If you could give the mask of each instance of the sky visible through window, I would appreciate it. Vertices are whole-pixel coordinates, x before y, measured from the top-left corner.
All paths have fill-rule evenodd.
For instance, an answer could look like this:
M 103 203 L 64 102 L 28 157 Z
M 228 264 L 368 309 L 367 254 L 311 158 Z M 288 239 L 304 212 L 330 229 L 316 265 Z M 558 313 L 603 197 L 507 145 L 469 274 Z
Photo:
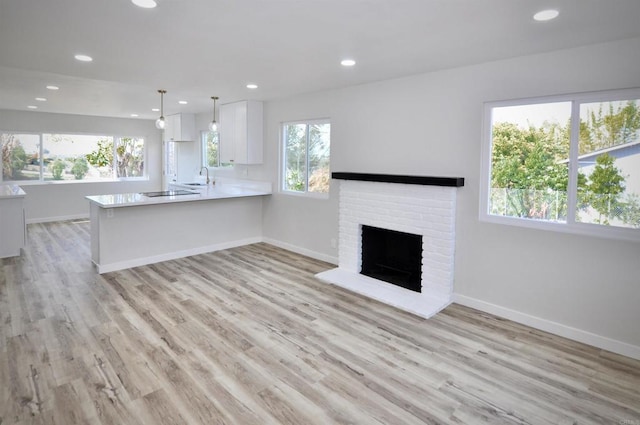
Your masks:
M 35 134 L 24 134 L 16 133 L 16 137 L 18 137 L 20 141 L 26 152 L 38 152 L 39 150 L 40 137 Z
M 62 135 L 44 134 L 44 148 L 52 155 L 63 157 L 71 157 L 84 156 L 86 153 L 95 149 L 99 140 L 110 139 L 110 136 L 82 135 Z M 40 139 L 37 134 L 17 134 L 22 145 L 27 152 L 38 152 L 39 148 Z
M 72 157 L 83 156 L 87 153 L 96 149 L 98 141 L 112 138 L 110 136 L 92 135 L 64 135 L 44 134 L 44 147 L 52 156 L 67 157 Z
M 550 123 L 555 122 L 564 125 L 569 119 L 571 115 L 571 102 L 556 102 L 554 103 L 546 103 L 499 107 L 493 108 L 492 113 L 492 119 L 493 123 L 513 123 L 524 129 L 530 126 L 539 127 L 543 125 L 545 121 Z

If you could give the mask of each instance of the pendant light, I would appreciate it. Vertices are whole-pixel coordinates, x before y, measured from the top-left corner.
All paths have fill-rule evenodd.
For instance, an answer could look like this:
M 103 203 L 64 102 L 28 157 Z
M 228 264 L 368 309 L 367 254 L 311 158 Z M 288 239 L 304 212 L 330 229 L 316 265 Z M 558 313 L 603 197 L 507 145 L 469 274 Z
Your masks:
M 215 116 L 216 104 L 216 100 L 218 100 L 218 97 L 216 96 L 212 96 L 211 99 L 213 99 L 214 103 L 213 112 L 213 118 L 211 122 L 210 122 L 208 126 L 209 130 L 213 132 L 217 131 L 218 127 Z
M 163 130 L 165 127 L 165 119 L 163 115 L 163 97 L 166 92 L 166 90 L 157 90 L 159 91 L 157 92 L 161 94 L 161 104 L 160 113 L 161 111 L 160 117 L 156 120 L 155 125 L 157 129 Z

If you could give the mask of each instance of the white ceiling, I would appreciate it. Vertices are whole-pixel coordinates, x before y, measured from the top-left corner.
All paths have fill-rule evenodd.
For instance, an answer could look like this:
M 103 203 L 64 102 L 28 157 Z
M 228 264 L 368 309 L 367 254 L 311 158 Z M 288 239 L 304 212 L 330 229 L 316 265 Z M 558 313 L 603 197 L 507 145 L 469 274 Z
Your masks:
M 165 113 L 211 111 L 213 94 L 220 97 L 220 104 L 242 99 L 267 100 L 454 67 L 572 47 L 640 36 L 640 0 L 159 0 L 157 9 L 140 9 L 127 0 L 0 0 L 0 109 L 27 110 L 27 105 L 38 105 L 38 111 L 118 117 L 128 117 L 135 112 L 142 118 L 156 118 L 159 114 L 150 110 L 161 103 L 156 89 L 166 89 Z M 550 6 L 561 11 L 558 19 L 544 23 L 535 22 L 531 15 Z M 91 63 L 80 63 L 72 57 L 79 52 L 94 57 Z M 358 61 L 354 68 L 340 67 L 339 60 L 349 57 Z M 254 81 L 260 88 L 251 91 L 244 86 Z M 55 92 L 44 89 L 49 83 L 61 87 Z M 46 97 L 48 102 L 36 102 L 35 97 Z M 177 100 L 187 100 L 189 105 L 178 105 Z

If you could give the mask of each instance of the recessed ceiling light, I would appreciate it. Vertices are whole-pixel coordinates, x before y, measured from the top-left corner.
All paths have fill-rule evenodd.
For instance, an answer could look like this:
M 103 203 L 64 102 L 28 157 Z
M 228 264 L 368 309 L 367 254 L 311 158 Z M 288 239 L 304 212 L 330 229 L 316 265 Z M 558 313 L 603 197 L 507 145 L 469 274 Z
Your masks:
M 188 104 L 188 102 L 184 100 L 181 100 L 177 102 L 180 103 L 178 104 L 184 105 Z
M 139 7 L 144 8 L 154 8 L 158 5 L 157 4 L 155 0 L 131 0 L 133 4 Z
M 93 58 L 87 55 L 81 54 L 77 54 L 74 56 L 76 60 L 84 62 L 90 62 L 94 59 Z
M 37 106 L 33 105 L 28 105 L 27 108 L 30 109 L 37 109 Z
M 42 97 L 36 97 L 35 100 L 38 101 L 43 102 L 47 101 L 47 99 Z
M 543 21 L 548 21 L 554 19 L 559 15 L 559 11 L 554 9 L 546 9 L 548 10 L 543 10 L 536 13 L 533 17 L 534 20 L 542 22 Z
M 345 59 L 340 62 L 342 66 L 349 67 L 353 66 L 356 64 L 355 60 L 351 59 Z
M 154 112 L 158 112 L 161 110 L 158 108 L 152 108 L 151 111 Z
M 249 89 L 257 89 L 258 87 L 258 85 L 253 83 L 250 83 L 245 86 Z
M 48 89 L 51 90 L 59 90 L 59 87 L 54 85 L 49 85 L 45 87 Z
M 133 113 L 129 115 L 132 117 L 137 117 L 140 115 Z

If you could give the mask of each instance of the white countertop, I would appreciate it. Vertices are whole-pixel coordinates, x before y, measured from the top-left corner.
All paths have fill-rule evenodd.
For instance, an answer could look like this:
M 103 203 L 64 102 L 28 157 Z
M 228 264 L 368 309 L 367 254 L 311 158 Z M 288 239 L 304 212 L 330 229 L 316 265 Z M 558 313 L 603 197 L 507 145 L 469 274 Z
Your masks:
M 25 197 L 26 193 L 17 185 L 13 184 L 7 184 L 9 185 L 2 184 L 4 185 L 0 185 L 0 199 L 13 198 Z
M 90 196 L 86 196 L 86 199 L 102 208 L 111 208 L 186 202 L 257 196 L 270 195 L 272 191 L 270 182 L 259 182 L 239 180 L 217 181 L 215 186 L 209 185 L 205 187 L 199 187 L 193 188 L 176 184 L 172 185 L 180 190 L 187 189 L 194 192 L 192 195 L 182 195 L 151 197 L 146 196 L 139 193 L 128 193 Z

